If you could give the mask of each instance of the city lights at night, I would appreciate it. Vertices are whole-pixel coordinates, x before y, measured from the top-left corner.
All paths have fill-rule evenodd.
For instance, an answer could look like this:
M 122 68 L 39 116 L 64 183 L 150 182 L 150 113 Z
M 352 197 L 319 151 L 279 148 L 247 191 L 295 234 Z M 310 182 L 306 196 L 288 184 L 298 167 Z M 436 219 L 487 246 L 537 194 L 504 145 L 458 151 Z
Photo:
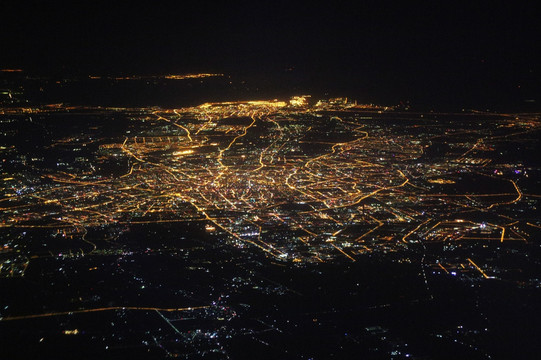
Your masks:
M 6 4 L 7 21 L 0 48 L 0 359 L 537 359 L 540 349 L 537 336 L 541 330 L 541 251 L 540 182 L 541 87 L 537 17 L 530 7 L 519 5 L 432 5 L 337 4 L 324 6 L 278 1 L 270 8 L 261 4 L 133 4 L 128 7 L 102 2 L 64 6 L 37 1 Z

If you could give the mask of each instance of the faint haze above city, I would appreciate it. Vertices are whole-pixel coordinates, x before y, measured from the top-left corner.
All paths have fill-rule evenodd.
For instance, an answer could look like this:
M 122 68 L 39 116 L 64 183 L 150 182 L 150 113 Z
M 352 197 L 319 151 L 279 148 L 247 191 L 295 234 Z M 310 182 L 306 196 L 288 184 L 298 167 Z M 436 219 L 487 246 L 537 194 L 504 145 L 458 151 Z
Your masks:
M 0 66 L 4 68 L 23 68 L 27 73 L 68 76 L 94 74 L 151 74 L 213 72 L 243 75 L 263 87 L 329 90 L 362 99 L 367 98 L 393 103 L 407 101 L 436 106 L 496 106 L 507 103 L 518 109 L 535 109 L 540 102 L 541 72 L 538 14 L 528 2 L 483 1 L 472 3 L 453 2 L 399 3 L 370 1 L 329 3 L 322 5 L 306 2 L 196 2 L 83 2 L 9 1 L 3 5 L 4 34 L 1 38 Z

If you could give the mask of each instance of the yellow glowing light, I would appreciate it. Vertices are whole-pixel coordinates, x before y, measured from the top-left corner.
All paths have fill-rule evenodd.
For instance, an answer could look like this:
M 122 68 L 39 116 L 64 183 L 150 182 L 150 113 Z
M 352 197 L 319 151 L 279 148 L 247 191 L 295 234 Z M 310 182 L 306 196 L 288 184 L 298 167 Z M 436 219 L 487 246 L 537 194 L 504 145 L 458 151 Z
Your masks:
M 444 184 L 454 184 L 455 182 L 456 181 L 445 179 L 430 179 L 427 181 L 431 183 Z
M 177 151 L 172 154 L 176 156 L 183 155 L 188 155 L 194 153 L 194 150 L 189 149 L 191 150 L 187 150 Z
M 222 74 L 221 74 L 201 73 L 203 74 L 195 74 L 175 75 L 168 75 L 164 77 L 167 79 L 180 80 L 197 78 L 214 77 L 218 77 L 225 76 Z
M 311 95 L 304 95 L 300 96 L 295 96 L 290 99 L 290 101 L 289 101 L 292 106 L 306 106 L 307 104 L 307 98 L 311 97 L 309 96 Z

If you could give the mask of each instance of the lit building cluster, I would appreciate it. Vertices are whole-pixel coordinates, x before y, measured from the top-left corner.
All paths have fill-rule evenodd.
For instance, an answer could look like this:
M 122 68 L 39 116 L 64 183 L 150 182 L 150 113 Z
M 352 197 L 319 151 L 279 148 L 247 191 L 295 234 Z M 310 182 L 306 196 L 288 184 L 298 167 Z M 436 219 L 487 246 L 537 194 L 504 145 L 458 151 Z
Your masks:
M 529 176 L 526 169 L 518 169 L 510 176 L 501 176 L 505 168 L 521 168 L 516 164 L 494 164 L 492 139 L 505 139 L 511 130 L 529 132 L 539 128 L 535 121 L 499 115 L 485 120 L 483 126 L 464 121 L 458 137 L 448 131 L 445 119 L 403 118 L 407 114 L 366 105 L 352 105 L 345 99 L 320 100 L 313 108 L 307 103 L 308 95 L 289 101 L 245 101 L 203 104 L 197 107 L 168 110 L 154 109 L 113 109 L 110 115 L 125 114 L 130 120 L 122 135 L 112 138 L 84 135 L 55 139 L 49 148 L 68 150 L 77 155 L 70 161 L 58 159 L 55 170 L 35 174 L 35 184 L 17 174 L 4 174 L 2 227 L 44 227 L 79 230 L 74 234 L 83 234 L 85 228 L 109 225 L 203 221 L 213 236 L 225 237 L 236 247 L 253 247 L 277 259 L 298 262 L 324 262 L 341 257 L 354 262 L 357 256 L 376 250 L 393 252 L 424 240 L 447 242 L 474 240 L 485 241 L 527 241 L 529 224 L 509 218 L 509 212 L 524 206 L 525 195 L 519 184 L 520 178 Z M 26 165 L 44 162 L 44 158 L 13 155 L 9 160 Z M 120 171 L 106 176 L 102 170 L 114 164 Z M 490 182 L 490 187 L 471 187 L 474 182 Z M 442 135 L 451 139 L 442 145 L 436 141 Z M 84 150 L 93 145 L 96 151 L 89 153 Z M 482 219 L 470 214 L 485 213 Z M 445 145 L 445 153 L 437 152 Z

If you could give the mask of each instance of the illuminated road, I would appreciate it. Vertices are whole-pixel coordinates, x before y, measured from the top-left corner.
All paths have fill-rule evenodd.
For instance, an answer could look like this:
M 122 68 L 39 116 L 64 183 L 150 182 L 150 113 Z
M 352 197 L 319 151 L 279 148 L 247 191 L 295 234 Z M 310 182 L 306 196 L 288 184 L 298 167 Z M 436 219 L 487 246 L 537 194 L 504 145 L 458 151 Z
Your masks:
M 241 101 L 219 103 L 207 103 L 197 107 L 170 110 L 140 109 L 130 119 L 130 130 L 120 138 L 99 140 L 99 151 L 87 160 L 93 167 L 101 161 L 123 164 L 122 173 L 116 176 L 104 176 L 75 169 L 43 173 L 40 177 L 52 184 L 14 192 L 0 199 L 2 214 L 0 228 L 58 229 L 77 244 L 76 249 L 86 255 L 97 252 L 96 242 L 87 236 L 87 228 L 108 225 L 116 225 L 203 222 L 215 229 L 209 232 L 226 237 L 234 247 L 252 246 L 277 259 L 323 262 L 339 257 L 355 262 L 357 255 L 381 246 L 407 247 L 422 241 L 450 242 L 459 241 L 519 240 L 527 243 L 528 231 L 540 225 L 520 220 L 508 210 L 538 196 L 521 187 L 516 177 L 503 176 L 486 166 L 493 161 L 487 157 L 497 142 L 536 131 L 540 125 L 529 117 L 519 121 L 514 117 L 506 116 L 492 124 L 492 132 L 487 134 L 484 128 L 470 129 L 471 121 L 454 133 L 439 123 L 428 124 L 421 134 L 406 132 L 419 126 L 405 113 L 399 131 L 368 119 L 380 116 L 381 111 L 362 113 L 371 107 L 363 107 L 357 112 L 344 107 L 336 111 L 325 108 L 291 106 L 281 101 Z M 432 140 L 444 134 L 454 142 L 455 152 L 443 161 L 435 164 L 424 163 L 422 159 Z M 467 174 L 499 184 L 496 192 L 459 190 L 457 177 Z M 485 214 L 490 221 L 473 221 L 468 216 L 475 211 Z M 76 139 L 58 139 L 53 146 L 65 146 Z M 44 205 L 57 207 L 54 213 L 48 213 Z M 14 176 L 5 176 L 5 182 L 15 181 Z M 473 140 L 463 141 L 463 135 L 471 136 Z
M 88 309 L 68 311 L 47 313 L 30 315 L 16 316 L 12 316 L 0 318 L 0 321 L 10 321 L 30 319 L 47 317 L 68 316 L 77 314 L 99 312 L 120 310 L 137 311 L 146 311 L 169 312 L 179 312 L 196 310 L 201 309 L 208 308 L 211 306 L 202 306 L 179 308 L 166 308 L 144 307 L 124 307 L 117 306 L 113 307 L 109 307 Z
M 482 269 L 469 258 L 467 260 L 475 267 L 484 278 L 489 278 L 488 274 L 487 276 L 486 274 Z

